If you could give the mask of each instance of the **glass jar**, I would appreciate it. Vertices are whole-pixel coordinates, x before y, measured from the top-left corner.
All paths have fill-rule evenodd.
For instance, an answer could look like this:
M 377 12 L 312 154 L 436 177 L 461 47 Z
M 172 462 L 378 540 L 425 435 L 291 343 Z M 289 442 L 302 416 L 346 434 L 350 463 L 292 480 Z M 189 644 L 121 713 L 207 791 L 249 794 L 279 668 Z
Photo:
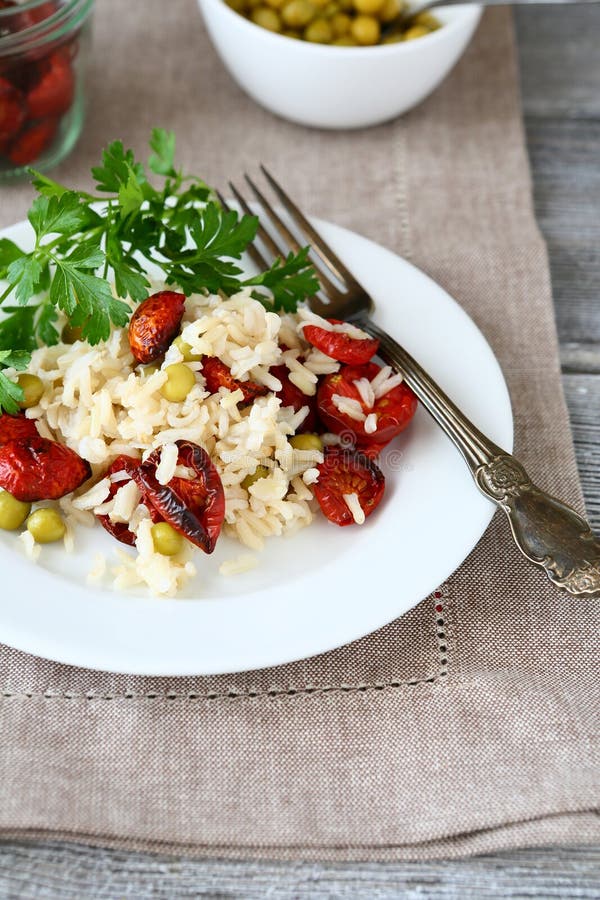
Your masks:
M 54 166 L 71 151 L 81 132 L 84 114 L 84 96 L 83 69 L 89 45 L 90 14 L 95 0 L 0 0 L 0 181 L 11 181 L 27 176 L 27 166 L 44 171 Z

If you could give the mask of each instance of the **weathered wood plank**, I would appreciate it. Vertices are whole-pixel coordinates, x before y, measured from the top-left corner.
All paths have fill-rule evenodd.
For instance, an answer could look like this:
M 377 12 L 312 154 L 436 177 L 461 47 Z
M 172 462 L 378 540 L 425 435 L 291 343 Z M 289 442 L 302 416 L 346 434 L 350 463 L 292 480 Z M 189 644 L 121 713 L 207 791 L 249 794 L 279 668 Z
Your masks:
M 587 509 L 592 525 L 598 534 L 600 530 L 600 375 L 566 375 L 562 378 L 569 410 L 578 465 Z
M 472 859 L 423 863 L 339 865 L 256 863 L 213 860 L 199 861 L 104 850 L 91 850 L 83 846 L 48 843 L 31 846 L 8 843 L 0 857 L 0 897 L 15 900 L 116 900 L 120 898 L 150 898 L 154 900 L 178 900 L 184 898 L 263 900 L 417 900 L 518 900 L 537 897 L 546 900 L 597 900 L 600 863 L 600 849 L 580 847 L 527 850 L 483 856 Z
M 527 118 L 526 123 L 529 150 L 533 173 L 535 206 L 539 224 L 548 244 L 559 338 L 566 342 L 600 342 L 600 122 Z
M 516 7 L 515 12 L 522 78 L 524 111 L 526 115 L 550 117 L 581 118 L 600 118 L 600 46 L 598 40 L 600 29 L 600 5 L 559 7 Z
M 561 365 L 563 373 L 574 374 L 600 374 L 600 343 L 584 342 L 568 342 L 561 344 L 560 353 Z

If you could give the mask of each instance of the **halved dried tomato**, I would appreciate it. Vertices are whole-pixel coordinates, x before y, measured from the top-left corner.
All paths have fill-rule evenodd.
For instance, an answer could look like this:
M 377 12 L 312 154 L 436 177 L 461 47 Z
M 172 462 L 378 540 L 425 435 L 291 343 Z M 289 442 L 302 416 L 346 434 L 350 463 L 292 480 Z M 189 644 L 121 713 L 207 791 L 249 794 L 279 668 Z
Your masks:
M 340 526 L 355 524 L 356 520 L 345 498 L 355 495 L 365 518 L 373 512 L 381 500 L 385 489 L 385 477 L 376 464 L 362 453 L 335 448 L 326 449 L 324 461 L 317 467 L 319 471 L 319 479 L 313 486 L 314 493 L 325 516 L 331 521 Z
M 164 354 L 178 333 L 185 306 L 185 295 L 174 291 L 162 291 L 154 294 L 144 300 L 132 315 L 129 326 L 129 341 L 132 354 L 137 361 L 143 364 L 152 362 Z
M 34 438 L 40 437 L 36 425 L 35 420 L 26 418 L 24 414 L 12 415 L 4 413 L 0 415 L 0 446 L 5 444 L 12 440 Z
M 33 124 L 25 128 L 10 147 L 7 155 L 15 165 L 24 166 L 34 162 L 51 144 L 56 134 L 58 123 L 56 119 L 48 119 Z
M 96 515 L 104 529 L 121 542 L 130 546 L 135 546 L 136 536 L 129 528 L 127 523 L 112 522 L 108 515 Z M 120 472 L 124 472 L 137 483 L 137 473 L 141 464 L 140 460 L 123 454 L 116 458 L 103 477 L 110 477 Z M 124 480 L 111 483 L 109 495 L 106 502 L 113 498 L 119 489 L 128 482 Z M 147 504 L 153 522 L 162 521 L 161 517 L 151 505 Z
M 161 485 L 156 478 L 156 469 L 160 459 L 160 451 L 156 449 L 140 467 L 136 475 L 136 480 L 141 487 L 145 502 L 154 506 L 164 520 L 185 537 L 207 553 L 212 553 L 220 533 L 225 514 L 225 495 L 219 474 L 205 450 L 189 441 L 176 441 L 179 451 L 178 462 L 194 471 L 197 476 L 191 480 L 175 477 L 166 485 Z
M 73 71 L 69 61 L 64 54 L 57 52 L 43 60 L 39 65 L 40 72 L 39 79 L 27 93 L 27 103 L 30 119 L 44 119 L 58 117 L 65 113 L 70 107 L 74 98 L 75 80 Z
M 306 432 L 314 432 L 318 430 L 318 421 L 316 396 L 307 396 L 294 384 L 289 379 L 289 369 L 284 365 L 273 367 L 268 371 L 281 382 L 282 386 L 281 390 L 276 392 L 276 396 L 280 398 L 282 407 L 286 407 L 291 406 L 296 412 L 306 405 L 309 409 L 309 412 L 299 429 L 299 433 Z
M 22 93 L 7 80 L 0 76 L 0 141 L 3 145 L 8 143 L 17 136 L 26 118 L 26 112 L 25 99 Z
M 364 401 L 354 382 L 364 378 L 370 383 L 382 369 L 375 363 L 368 363 L 361 366 L 344 366 L 336 373 L 326 376 L 319 388 L 317 395 L 319 414 L 323 422 L 333 433 L 354 435 L 357 446 L 387 443 L 407 426 L 413 417 L 417 407 L 417 398 L 409 387 L 403 383 L 397 385 L 375 400 L 371 408 Z M 342 412 L 334 399 L 335 396 L 357 401 L 364 416 L 374 415 L 376 419 L 375 431 L 365 432 L 365 420 L 358 420 L 346 412 Z
M 307 325 L 303 329 L 305 339 L 323 353 L 328 356 L 343 363 L 356 365 L 365 364 L 376 354 L 380 341 L 365 334 L 365 338 L 356 338 L 342 331 L 331 331 L 316 325 Z M 335 319 L 327 319 L 331 325 L 343 325 L 342 321 Z
M 217 357 L 203 357 L 202 362 L 202 374 L 206 381 L 207 389 L 212 393 L 217 393 L 220 387 L 224 387 L 233 392 L 238 389 L 242 391 L 244 402 L 252 402 L 256 397 L 268 394 L 268 388 L 255 382 L 238 380 L 233 377 L 229 368 Z
M 0 486 L 22 502 L 58 499 L 75 490 L 92 475 L 89 463 L 68 447 L 39 436 L 12 440 L 0 447 Z

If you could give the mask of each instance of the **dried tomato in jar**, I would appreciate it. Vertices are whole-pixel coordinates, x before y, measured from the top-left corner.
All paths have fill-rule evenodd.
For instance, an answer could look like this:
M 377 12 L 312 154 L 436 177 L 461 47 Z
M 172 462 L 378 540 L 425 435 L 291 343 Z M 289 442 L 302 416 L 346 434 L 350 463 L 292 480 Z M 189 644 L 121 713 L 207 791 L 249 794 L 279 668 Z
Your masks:
M 10 181 L 26 175 L 28 165 L 43 170 L 53 166 L 63 159 L 75 144 L 83 124 L 83 66 L 85 59 L 93 0 L 0 0 L 0 181 Z

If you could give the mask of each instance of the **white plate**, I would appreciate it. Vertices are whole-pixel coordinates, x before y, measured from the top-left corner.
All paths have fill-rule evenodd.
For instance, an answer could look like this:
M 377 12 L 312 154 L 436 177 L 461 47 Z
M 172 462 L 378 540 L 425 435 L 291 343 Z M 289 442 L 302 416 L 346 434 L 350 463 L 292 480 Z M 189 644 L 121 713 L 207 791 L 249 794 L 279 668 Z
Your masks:
M 0 641 L 22 650 L 65 663 L 120 672 L 169 676 L 234 672 L 280 664 L 330 650 L 377 629 L 413 607 L 457 568 L 482 536 L 495 508 L 475 488 L 461 456 L 421 407 L 409 429 L 392 444 L 386 455 L 387 493 L 379 510 L 361 527 L 340 528 L 321 518 L 292 538 L 270 538 L 256 570 L 226 579 L 218 573 L 219 563 L 244 551 L 238 543 L 222 537 L 212 557 L 197 554 L 199 577 L 182 599 L 167 600 L 87 586 L 86 579 L 95 552 L 112 556 L 117 542 L 100 528 L 79 530 L 75 554 L 67 555 L 61 547 L 44 547 L 37 566 L 26 559 L 16 536 L 3 532 L 0 537 L 0 570 L 4 579 L 0 604 Z M 377 304 L 377 321 L 405 345 L 484 432 L 505 449 L 512 450 L 513 425 L 509 394 L 496 358 L 479 330 L 453 299 L 431 279 L 393 253 L 354 233 L 318 220 L 317 227 L 372 294 Z M 32 241 L 28 223 L 20 223 L 0 233 L 25 247 Z

